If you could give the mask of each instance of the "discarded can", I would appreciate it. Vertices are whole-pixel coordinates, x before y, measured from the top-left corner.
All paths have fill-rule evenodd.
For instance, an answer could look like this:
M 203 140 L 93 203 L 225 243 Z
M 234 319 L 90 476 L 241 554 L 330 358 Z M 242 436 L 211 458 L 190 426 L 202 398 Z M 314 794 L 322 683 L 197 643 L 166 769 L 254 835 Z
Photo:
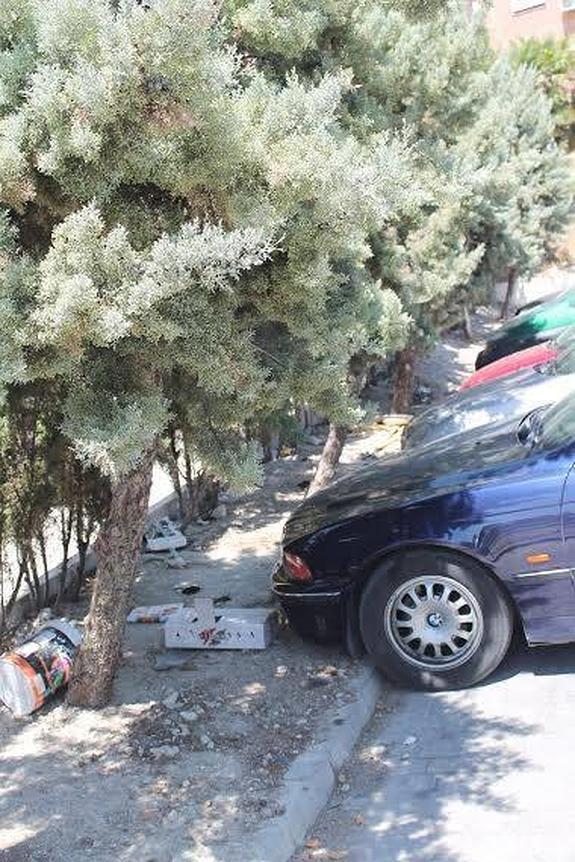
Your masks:
M 82 639 L 80 631 L 73 625 L 63 620 L 54 620 L 31 636 L 16 648 L 0 657 L 0 699 L 11 711 L 15 717 L 19 718 L 30 714 L 40 708 L 50 696 L 68 683 L 74 658 Z

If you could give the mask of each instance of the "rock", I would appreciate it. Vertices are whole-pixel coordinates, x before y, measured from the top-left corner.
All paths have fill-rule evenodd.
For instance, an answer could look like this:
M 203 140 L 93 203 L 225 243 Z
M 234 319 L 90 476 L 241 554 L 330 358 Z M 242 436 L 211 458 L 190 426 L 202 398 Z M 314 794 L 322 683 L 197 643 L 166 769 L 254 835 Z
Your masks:
M 180 751 L 179 746 L 169 745 L 159 745 L 161 746 L 154 747 L 150 749 L 150 753 L 155 759 L 166 758 L 173 758 L 179 755 Z
M 319 446 L 323 444 L 323 440 L 319 437 L 315 435 L 309 435 L 307 438 L 306 442 L 307 442 L 311 445 L 315 446 Z
M 47 607 L 40 610 L 35 619 L 34 624 L 35 627 L 46 623 L 54 618 L 54 614 L 51 608 Z
M 403 745 L 407 747 L 411 747 L 415 745 L 419 739 L 415 736 L 409 736 L 403 741 Z
M 178 692 L 174 691 L 169 694 L 162 702 L 165 707 L 169 709 L 174 709 L 179 701 L 179 696 Z
M 204 734 L 200 736 L 200 741 L 205 748 L 209 750 L 214 750 L 215 746 L 213 742 L 208 735 Z
M 188 567 L 188 563 L 181 555 L 176 552 L 171 553 L 166 562 L 168 568 L 175 569 L 183 569 Z
M 186 650 L 167 650 L 156 657 L 154 665 L 154 670 L 159 671 L 165 671 L 173 669 L 187 670 L 193 668 L 194 664 L 190 652 Z
M 318 688 L 329 684 L 329 679 L 322 677 L 309 677 L 304 686 L 309 689 Z
M 180 718 L 189 723 L 197 721 L 200 718 L 197 712 L 190 710 L 184 710 L 179 713 Z
M 222 503 L 221 503 L 215 507 L 210 516 L 215 519 L 221 519 L 227 517 L 227 507 Z

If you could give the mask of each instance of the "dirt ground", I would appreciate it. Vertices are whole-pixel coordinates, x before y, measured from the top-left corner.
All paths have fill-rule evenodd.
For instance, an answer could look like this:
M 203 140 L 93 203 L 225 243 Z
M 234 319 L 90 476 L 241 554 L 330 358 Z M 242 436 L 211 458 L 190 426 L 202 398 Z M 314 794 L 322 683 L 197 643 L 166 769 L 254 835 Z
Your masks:
M 348 684 L 360 668 L 338 648 L 304 643 L 285 626 L 280 626 L 272 646 L 261 652 L 220 652 L 186 651 L 170 666 L 163 645 L 161 625 L 128 625 L 124 655 L 113 704 L 101 711 L 77 711 L 58 699 L 30 719 L 15 721 L 5 709 L 0 711 L 0 856 L 1 862 L 59 862 L 63 859 L 128 862 L 249 862 L 249 836 L 259 824 L 278 813 L 278 791 L 284 771 L 301 751 L 321 738 L 331 711 L 351 697 Z M 279 552 L 282 523 L 305 494 L 301 484 L 312 476 L 322 446 L 309 443 L 295 454 L 267 466 L 264 486 L 252 495 L 224 500 L 217 519 L 192 525 L 188 531 L 189 545 L 182 553 L 184 568 L 169 568 L 165 559 L 142 559 L 134 603 L 140 605 L 182 601 L 177 586 L 194 583 L 205 597 L 229 596 L 229 607 L 272 606 L 268 577 Z M 470 370 L 485 334 L 495 323 L 487 312 L 474 318 L 474 343 L 455 332 L 419 363 L 416 397 L 423 403 L 454 388 Z M 340 476 L 366 458 L 398 449 L 400 430 L 396 424 L 375 424 L 348 440 L 340 469 Z M 69 619 L 83 620 L 88 602 L 66 608 Z M 245 855 L 226 849 L 244 842 Z
M 228 861 L 227 844 L 242 842 L 260 822 L 278 813 L 277 790 L 287 766 L 307 745 L 320 738 L 331 707 L 341 706 L 350 696 L 348 682 L 359 668 L 338 646 L 323 647 L 303 642 L 283 625 L 269 649 L 257 652 L 179 651 L 178 667 L 167 667 L 161 625 L 128 625 L 123 664 L 118 678 L 114 703 L 102 711 L 79 711 L 59 700 L 28 719 L 17 721 L 4 709 L 0 713 L 0 858 L 5 862 L 57 862 L 81 859 L 125 862 Z M 136 605 L 191 601 L 175 589 L 186 582 L 198 585 L 206 597 L 230 596 L 230 607 L 271 606 L 269 575 L 278 554 L 283 521 L 304 496 L 299 485 L 312 475 L 321 447 L 308 444 L 296 455 L 268 465 L 264 487 L 252 495 L 226 501 L 218 519 L 192 525 L 188 531 L 190 546 L 181 552 L 186 568 L 170 569 L 164 559 L 142 559 L 135 597 Z M 378 426 L 352 437 L 343 456 L 342 473 L 375 451 L 398 447 L 398 428 Z M 82 620 L 88 607 L 86 603 L 66 608 L 68 618 Z

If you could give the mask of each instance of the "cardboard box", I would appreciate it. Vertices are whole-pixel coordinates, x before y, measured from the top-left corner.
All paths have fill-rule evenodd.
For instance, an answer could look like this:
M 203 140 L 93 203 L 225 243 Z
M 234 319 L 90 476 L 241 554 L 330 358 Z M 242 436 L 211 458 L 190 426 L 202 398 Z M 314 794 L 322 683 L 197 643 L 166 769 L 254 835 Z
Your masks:
M 167 648 L 200 649 L 265 649 L 271 642 L 273 635 L 273 623 L 275 616 L 274 610 L 256 608 L 215 610 L 212 599 L 197 598 L 193 607 L 186 608 L 169 617 L 165 625 L 165 644 Z

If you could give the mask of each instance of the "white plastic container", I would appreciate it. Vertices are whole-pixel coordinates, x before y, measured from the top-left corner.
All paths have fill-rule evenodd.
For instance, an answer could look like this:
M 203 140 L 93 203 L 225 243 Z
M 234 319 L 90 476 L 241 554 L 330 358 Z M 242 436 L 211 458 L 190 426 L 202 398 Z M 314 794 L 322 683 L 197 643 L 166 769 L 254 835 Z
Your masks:
M 49 624 L 38 631 L 12 651 L 0 656 L 0 699 L 11 711 L 15 717 L 19 718 L 30 714 L 40 708 L 50 696 L 68 683 L 74 658 L 82 639 L 81 633 L 75 626 L 64 620 L 51 620 Z

